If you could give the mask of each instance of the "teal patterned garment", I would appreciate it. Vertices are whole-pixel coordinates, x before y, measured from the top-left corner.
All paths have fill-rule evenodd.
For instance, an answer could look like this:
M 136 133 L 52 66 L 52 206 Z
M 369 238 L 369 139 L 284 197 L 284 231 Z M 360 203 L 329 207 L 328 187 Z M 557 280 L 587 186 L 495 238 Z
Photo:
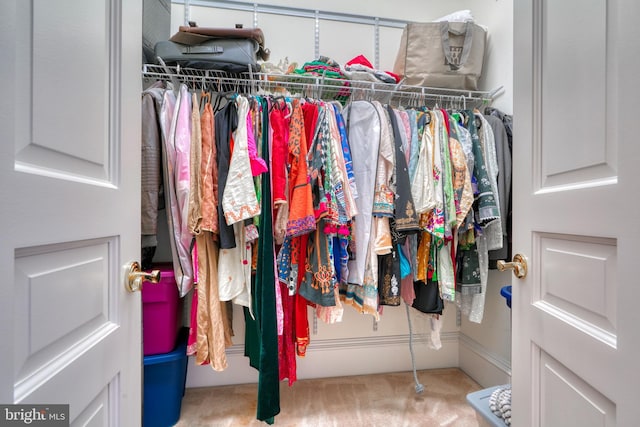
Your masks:
M 308 246 L 308 256 L 305 274 L 304 278 L 300 285 L 298 292 L 302 297 L 315 304 L 322 306 L 335 306 L 335 302 L 334 289 L 337 284 L 335 268 L 332 259 L 332 250 L 330 245 L 332 241 L 324 230 L 327 224 L 326 219 L 321 219 L 318 224 L 317 230 L 309 235 Z
M 476 199 L 478 216 L 480 224 L 483 225 L 498 217 L 499 217 L 499 208 L 496 202 L 487 170 L 483 152 L 473 112 L 466 110 L 465 114 L 467 118 L 465 126 L 471 134 L 473 146 L 473 152 L 475 164 L 473 174 L 478 187 L 478 194 Z
M 308 169 L 312 191 L 314 209 L 318 224 L 315 232 L 310 234 L 307 246 L 307 260 L 304 272 L 298 272 L 305 275 L 298 290 L 299 294 L 312 303 L 322 306 L 335 306 L 334 288 L 337 283 L 335 276 L 335 269 L 331 259 L 330 242 L 327 235 L 326 228 L 339 222 L 339 216 L 337 200 L 331 181 L 331 151 L 329 121 L 327 109 L 323 107 L 319 109 L 316 133 L 309 151 Z
M 442 115 L 437 111 L 433 111 L 431 115 L 432 120 L 430 124 L 433 130 L 433 150 L 432 154 L 433 162 L 433 170 L 434 192 L 435 205 L 428 221 L 426 230 L 433 235 L 432 248 L 440 248 L 445 237 L 445 229 L 444 196 L 445 190 L 444 188 L 443 175 L 442 145 L 447 143 L 448 138 L 444 138 L 442 131 Z
M 411 128 L 411 134 L 410 153 L 408 166 L 410 182 L 413 182 L 413 178 L 414 178 L 418 160 L 419 160 L 419 154 L 421 142 L 421 132 L 419 135 L 418 116 L 418 112 L 412 109 L 408 111 Z
M 474 242 L 469 248 L 465 248 L 459 247 L 457 255 L 458 274 L 456 282 L 456 291 L 463 295 L 471 295 L 481 293 L 481 284 L 480 267 L 477 246 Z
M 453 171 L 450 153 L 448 125 L 448 116 L 444 110 L 439 110 L 435 112 L 438 116 L 438 126 L 437 131 L 442 139 L 441 148 L 442 170 L 442 176 L 444 196 L 444 202 L 443 206 L 444 216 L 444 234 L 446 239 L 449 240 L 452 238 L 452 228 L 456 223 L 456 212 L 454 192 L 452 177 L 452 171 Z

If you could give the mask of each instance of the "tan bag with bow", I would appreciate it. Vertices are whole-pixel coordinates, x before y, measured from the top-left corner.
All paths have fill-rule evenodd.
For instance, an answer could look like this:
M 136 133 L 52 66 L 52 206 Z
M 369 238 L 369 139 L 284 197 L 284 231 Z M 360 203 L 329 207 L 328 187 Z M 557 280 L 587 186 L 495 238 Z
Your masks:
M 439 88 L 478 90 L 478 81 L 482 74 L 483 65 L 487 35 L 485 30 L 480 26 L 471 22 L 445 22 L 409 23 L 404 28 L 393 71 L 403 77 L 405 84 Z

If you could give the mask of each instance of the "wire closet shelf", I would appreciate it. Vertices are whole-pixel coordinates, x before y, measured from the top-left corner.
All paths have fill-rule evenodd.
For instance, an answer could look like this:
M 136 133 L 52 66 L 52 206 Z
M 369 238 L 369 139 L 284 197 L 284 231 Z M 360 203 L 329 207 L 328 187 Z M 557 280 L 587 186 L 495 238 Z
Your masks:
M 142 75 L 146 81 L 161 80 L 171 80 L 174 84 L 183 83 L 195 90 L 213 91 L 223 93 L 268 94 L 338 100 L 344 102 L 351 100 L 377 100 L 385 104 L 400 105 L 409 107 L 432 106 L 461 109 L 472 108 L 479 108 L 490 105 L 493 99 L 502 89 L 502 86 L 492 91 L 474 91 L 406 85 L 401 82 L 397 84 L 366 80 L 329 78 L 322 75 L 305 75 L 256 72 L 230 73 L 218 70 L 188 68 L 176 66 L 144 64 Z

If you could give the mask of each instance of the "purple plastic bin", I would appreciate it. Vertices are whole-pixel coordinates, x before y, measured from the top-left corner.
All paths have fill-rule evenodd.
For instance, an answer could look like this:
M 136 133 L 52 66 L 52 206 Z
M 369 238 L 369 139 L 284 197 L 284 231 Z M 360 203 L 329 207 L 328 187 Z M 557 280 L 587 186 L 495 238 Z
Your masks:
M 142 291 L 143 315 L 143 352 L 144 356 L 171 352 L 175 347 L 181 324 L 181 305 L 172 265 L 168 264 L 163 264 L 152 267 L 161 271 L 161 281 L 156 284 L 145 282 Z

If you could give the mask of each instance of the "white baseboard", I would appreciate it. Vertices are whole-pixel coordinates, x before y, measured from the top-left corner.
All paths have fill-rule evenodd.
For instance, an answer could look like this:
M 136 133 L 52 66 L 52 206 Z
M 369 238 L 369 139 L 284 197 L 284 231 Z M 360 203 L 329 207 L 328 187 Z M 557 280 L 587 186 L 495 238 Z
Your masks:
M 410 371 L 412 368 L 408 334 L 382 336 L 328 339 L 312 341 L 304 358 L 297 358 L 297 374 L 299 379 Z M 228 368 L 221 372 L 215 372 L 208 366 L 196 366 L 193 357 L 189 359 L 186 387 L 204 387 L 257 382 L 257 371 L 249 365 L 242 345 L 235 345 L 227 349 Z M 453 367 L 459 366 L 458 352 L 459 332 L 442 332 L 441 337 L 442 348 L 435 350 L 428 348 L 428 337 L 422 333 L 413 336 L 413 346 L 416 368 L 420 370 Z
M 488 387 L 510 383 L 511 377 L 511 368 L 510 361 L 501 356 L 490 351 L 481 344 L 463 333 L 459 333 L 459 367 L 483 387 Z

